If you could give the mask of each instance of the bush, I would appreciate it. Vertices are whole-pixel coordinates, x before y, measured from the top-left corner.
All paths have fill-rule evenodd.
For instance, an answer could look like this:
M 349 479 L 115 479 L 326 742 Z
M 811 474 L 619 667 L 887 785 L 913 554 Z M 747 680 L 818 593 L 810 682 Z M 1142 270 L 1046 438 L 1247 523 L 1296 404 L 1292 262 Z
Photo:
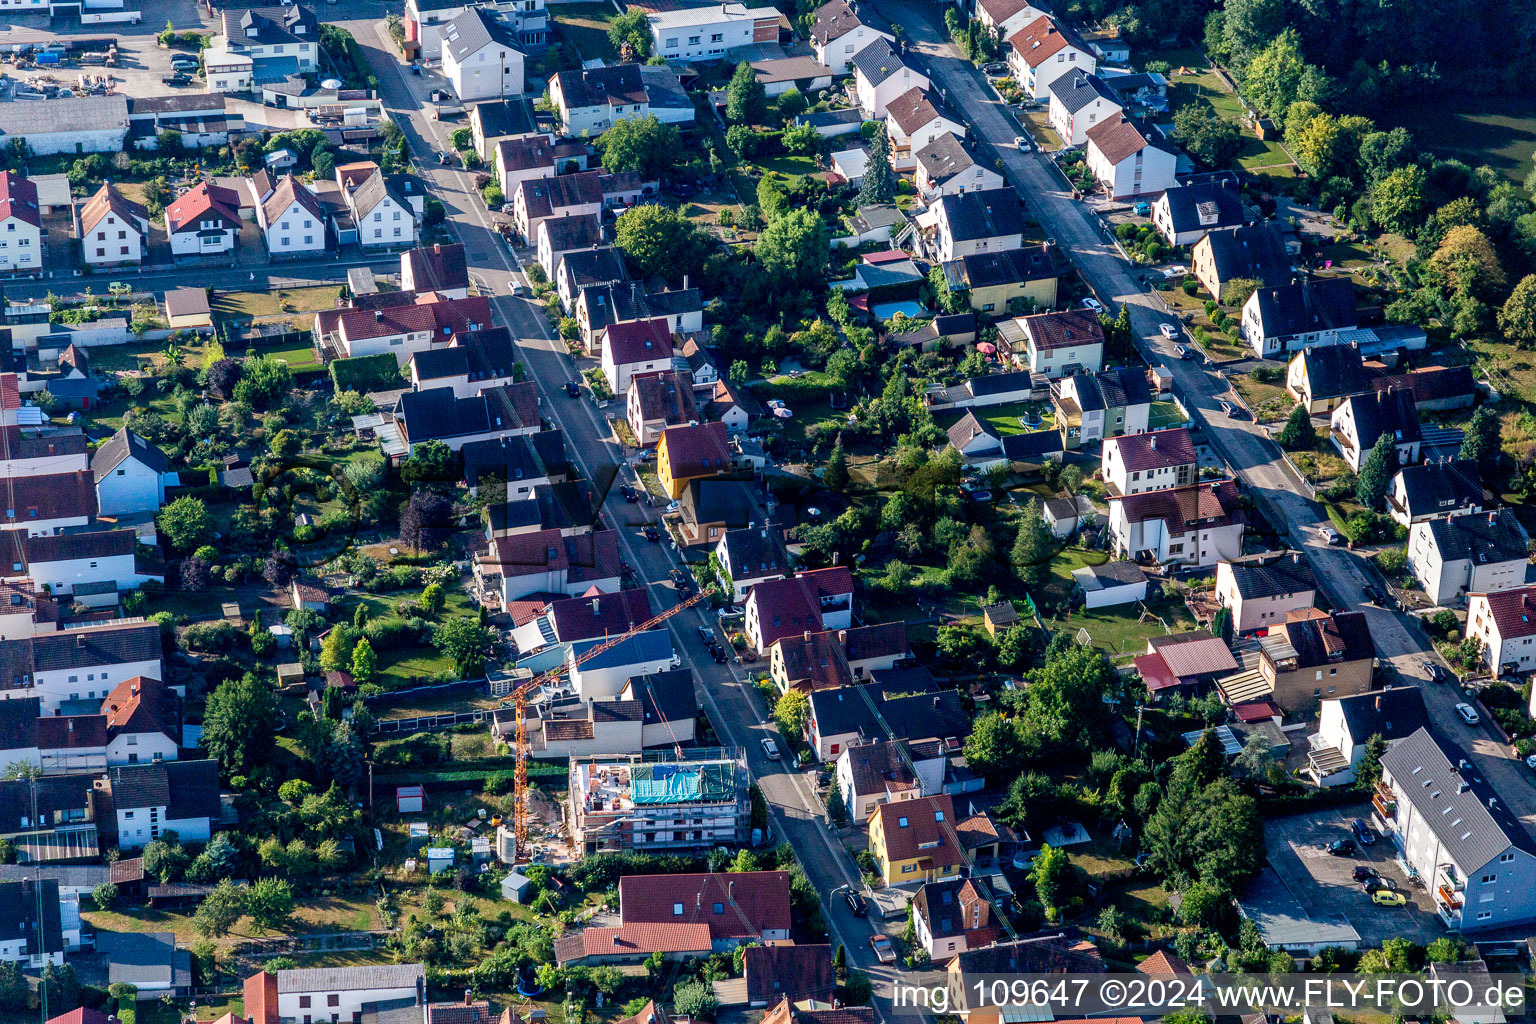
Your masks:
M 488 209 L 498 211 L 505 201 L 504 193 L 499 185 L 493 182 L 487 184 L 482 190 L 482 195 Z
M 353 391 L 360 393 L 397 388 L 402 382 L 397 361 L 394 355 L 387 353 L 341 359 L 331 362 L 330 373 L 336 392 Z

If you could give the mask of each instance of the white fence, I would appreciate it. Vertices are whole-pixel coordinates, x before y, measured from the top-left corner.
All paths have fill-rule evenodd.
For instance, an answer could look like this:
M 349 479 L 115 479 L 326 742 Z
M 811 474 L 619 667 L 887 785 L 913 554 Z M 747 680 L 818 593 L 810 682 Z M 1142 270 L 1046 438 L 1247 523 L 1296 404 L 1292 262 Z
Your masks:
M 83 11 L 80 16 L 81 25 L 91 25 L 109 23 L 119 23 L 138 24 L 141 20 L 141 11 L 115 11 L 111 12 L 97 11 Z

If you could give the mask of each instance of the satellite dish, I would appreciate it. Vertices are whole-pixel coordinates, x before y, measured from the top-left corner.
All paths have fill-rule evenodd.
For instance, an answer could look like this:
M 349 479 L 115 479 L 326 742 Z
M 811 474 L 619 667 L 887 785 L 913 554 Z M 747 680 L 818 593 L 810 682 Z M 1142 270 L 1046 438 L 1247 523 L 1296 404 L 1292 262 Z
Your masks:
M 343 84 L 342 80 L 335 78 L 327 78 L 321 82 L 322 88 L 330 90 L 338 90 L 342 88 Z

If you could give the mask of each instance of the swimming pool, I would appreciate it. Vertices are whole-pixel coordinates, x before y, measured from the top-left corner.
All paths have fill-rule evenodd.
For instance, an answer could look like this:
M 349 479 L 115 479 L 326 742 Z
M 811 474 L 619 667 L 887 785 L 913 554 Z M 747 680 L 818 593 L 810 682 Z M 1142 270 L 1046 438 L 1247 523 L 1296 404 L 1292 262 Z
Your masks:
M 924 312 L 923 308 L 920 303 L 914 300 L 907 300 L 877 304 L 871 307 L 871 312 L 881 320 L 889 320 L 899 312 L 911 317 L 921 316 Z

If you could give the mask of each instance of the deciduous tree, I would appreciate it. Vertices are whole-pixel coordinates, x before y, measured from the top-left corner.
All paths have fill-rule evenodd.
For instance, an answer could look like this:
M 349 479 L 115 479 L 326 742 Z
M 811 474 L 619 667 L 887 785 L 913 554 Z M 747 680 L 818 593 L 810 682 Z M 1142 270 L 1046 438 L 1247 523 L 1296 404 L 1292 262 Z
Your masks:
M 648 179 L 655 179 L 674 166 L 682 153 L 679 133 L 675 126 L 661 123 L 654 114 L 643 118 L 631 118 L 618 121 L 600 136 L 597 145 L 601 153 L 604 167 L 613 172 L 624 171 L 637 171 Z
M 737 65 L 727 88 L 726 118 L 733 124 L 753 124 L 762 122 L 766 107 L 765 87 L 758 81 L 750 63 L 743 61 Z
M 184 552 L 194 550 L 205 542 L 212 534 L 213 524 L 202 499 L 191 495 L 185 495 L 174 500 L 162 508 L 156 518 L 157 525 L 175 550 Z
M 275 695 L 269 686 L 253 674 L 248 673 L 239 678 L 222 683 L 208 697 L 204 717 L 203 745 L 211 757 L 219 761 L 226 776 L 246 774 L 271 751 L 278 708 Z

